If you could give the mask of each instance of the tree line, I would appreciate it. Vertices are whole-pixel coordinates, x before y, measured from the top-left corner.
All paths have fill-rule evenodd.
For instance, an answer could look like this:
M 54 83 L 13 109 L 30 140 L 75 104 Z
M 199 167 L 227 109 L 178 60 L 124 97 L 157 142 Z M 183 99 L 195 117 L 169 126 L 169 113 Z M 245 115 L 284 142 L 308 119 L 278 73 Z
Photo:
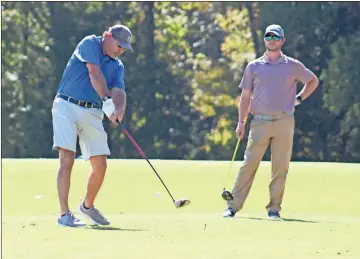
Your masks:
M 275 23 L 283 26 L 286 39 L 283 52 L 301 61 L 319 77 L 320 85 L 314 94 L 296 109 L 296 126 L 292 159 L 304 161 L 333 161 L 360 162 L 360 75 L 357 62 L 360 58 L 360 3 L 356 2 L 2 2 L 1 77 L 2 99 L 2 157 L 57 157 L 57 152 L 52 151 L 52 133 L 51 106 L 64 68 L 77 43 L 85 36 L 91 34 L 100 35 L 112 25 L 118 23 L 126 24 L 132 31 L 134 53 L 127 53 L 121 58 L 125 66 L 125 80 L 128 98 L 128 104 L 124 123 L 142 148 L 150 158 L 180 159 L 230 160 L 236 143 L 235 129 L 237 121 L 237 100 L 241 92 L 238 87 L 246 64 L 264 53 L 263 32 L 267 25 Z M 133 158 L 140 157 L 123 134 L 104 120 L 104 124 L 109 134 L 109 143 L 114 158 Z M 236 158 L 242 160 L 245 144 L 242 144 Z M 264 159 L 270 159 L 268 151 Z

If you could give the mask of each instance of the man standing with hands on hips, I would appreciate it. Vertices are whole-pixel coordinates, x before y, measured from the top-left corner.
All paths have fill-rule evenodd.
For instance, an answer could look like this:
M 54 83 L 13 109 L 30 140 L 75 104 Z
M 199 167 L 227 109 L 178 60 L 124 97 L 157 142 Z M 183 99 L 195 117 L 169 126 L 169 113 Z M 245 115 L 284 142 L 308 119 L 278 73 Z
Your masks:
M 273 25 L 267 26 L 264 36 L 266 51 L 263 56 L 249 63 L 246 68 L 240 86 L 242 90 L 239 108 L 239 119 L 236 130 L 237 136 L 242 139 L 245 133 L 245 119 L 250 111 L 253 116 L 243 163 L 236 178 L 232 191 L 233 200 L 228 201 L 223 217 L 233 217 L 242 208 L 250 190 L 257 169 L 269 144 L 271 145 L 271 179 L 269 187 L 270 201 L 266 207 L 269 218 L 280 218 L 280 213 L 286 179 L 288 172 L 292 153 L 294 129 L 294 107 L 309 97 L 318 85 L 318 78 L 299 61 L 283 54 L 281 48 L 285 41 L 284 32 L 280 25 Z M 296 96 L 296 86 L 298 81 L 302 82 L 304 86 L 300 93 Z
M 106 225 L 110 223 L 93 204 L 103 182 L 107 165 L 107 157 L 110 153 L 107 141 L 107 136 L 102 123 L 104 113 L 112 123 L 122 122 L 126 106 L 126 97 L 124 81 L 124 64 L 117 58 L 127 50 L 132 51 L 131 44 L 131 31 L 125 25 L 114 25 L 104 32 L 103 36 L 89 35 L 82 39 L 71 56 L 64 71 L 52 108 L 54 139 L 53 149 L 59 151 L 60 165 L 57 178 L 57 186 L 61 212 L 57 221 L 58 225 L 75 227 L 87 225 L 75 217 L 69 208 L 68 201 L 71 173 L 73 167 L 76 151 L 76 140 L 79 135 L 79 143 L 82 154 L 85 160 L 90 160 L 92 170 L 87 183 L 87 191 L 84 199 L 79 206 L 79 212 L 90 219 L 96 224 Z

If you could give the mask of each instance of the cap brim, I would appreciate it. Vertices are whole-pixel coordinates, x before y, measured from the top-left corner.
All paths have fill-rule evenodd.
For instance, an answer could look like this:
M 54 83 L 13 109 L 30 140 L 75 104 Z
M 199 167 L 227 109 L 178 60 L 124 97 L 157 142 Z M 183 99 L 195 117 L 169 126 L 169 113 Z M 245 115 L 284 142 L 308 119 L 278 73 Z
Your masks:
M 120 41 L 118 41 L 120 46 L 123 48 L 124 48 L 131 51 L 132 53 L 133 51 L 133 50 L 131 46 L 128 42 Z
M 274 30 L 268 30 L 270 31 L 266 31 L 265 34 L 266 35 L 269 33 L 273 33 L 277 36 L 282 37 L 282 36 L 278 31 Z

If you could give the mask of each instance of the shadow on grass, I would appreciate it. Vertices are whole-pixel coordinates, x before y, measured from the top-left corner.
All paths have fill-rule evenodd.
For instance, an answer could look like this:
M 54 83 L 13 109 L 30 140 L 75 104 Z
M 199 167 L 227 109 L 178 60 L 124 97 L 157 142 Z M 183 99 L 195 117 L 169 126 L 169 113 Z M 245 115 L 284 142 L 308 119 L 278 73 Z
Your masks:
M 239 218 L 248 219 L 256 220 L 273 221 L 277 221 L 281 222 L 282 221 L 288 222 L 292 222 L 309 223 L 321 223 L 317 221 L 305 220 L 289 218 L 273 219 L 266 218 L 250 217 L 241 217 Z
M 149 230 L 139 229 L 128 229 L 115 227 L 107 226 L 90 225 L 84 228 L 86 229 L 97 230 L 114 231 L 129 231 L 133 232 L 142 231 L 147 231 Z

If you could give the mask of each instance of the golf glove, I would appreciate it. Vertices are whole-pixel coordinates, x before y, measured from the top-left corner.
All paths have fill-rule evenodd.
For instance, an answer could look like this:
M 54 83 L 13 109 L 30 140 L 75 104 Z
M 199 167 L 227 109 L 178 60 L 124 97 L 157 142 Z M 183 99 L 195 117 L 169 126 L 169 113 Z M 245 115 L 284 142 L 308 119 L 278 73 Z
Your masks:
M 107 98 L 104 102 L 103 100 L 102 110 L 106 115 L 109 119 L 115 112 L 115 106 L 113 102 L 112 98 Z

